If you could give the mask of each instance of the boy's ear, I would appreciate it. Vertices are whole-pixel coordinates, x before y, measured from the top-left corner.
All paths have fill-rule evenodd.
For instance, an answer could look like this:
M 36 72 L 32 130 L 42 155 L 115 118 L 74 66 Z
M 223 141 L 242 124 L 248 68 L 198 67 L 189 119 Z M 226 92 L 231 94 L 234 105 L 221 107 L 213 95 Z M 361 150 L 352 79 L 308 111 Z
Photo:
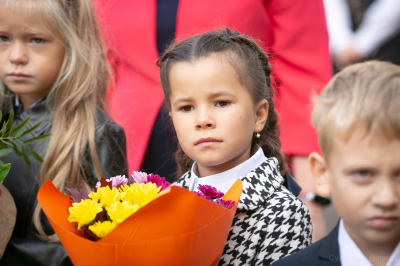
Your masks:
M 169 115 L 171 118 L 172 116 L 171 111 L 170 110 Z
M 309 166 L 314 177 L 314 181 L 316 186 L 316 190 L 317 194 L 324 197 L 328 197 L 330 195 L 331 191 L 331 186 L 329 181 L 327 164 L 326 163 L 325 159 L 319 154 L 315 152 L 314 152 L 309 155 Z
M 268 101 L 264 99 L 257 104 L 256 109 L 256 115 L 255 132 L 260 132 L 264 127 L 268 117 L 268 106 L 269 108 Z

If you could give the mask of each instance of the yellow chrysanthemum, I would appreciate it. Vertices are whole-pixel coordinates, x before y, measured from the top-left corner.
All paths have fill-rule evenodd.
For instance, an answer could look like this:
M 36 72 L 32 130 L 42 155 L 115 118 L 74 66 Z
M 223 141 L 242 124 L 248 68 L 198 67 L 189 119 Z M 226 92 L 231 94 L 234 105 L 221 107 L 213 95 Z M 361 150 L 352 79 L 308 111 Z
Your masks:
M 100 222 L 95 222 L 94 224 L 89 226 L 89 230 L 93 232 L 95 234 L 100 238 L 102 238 L 109 234 L 112 230 L 114 230 L 117 225 L 115 222 L 106 221 L 102 222 L 98 221 Z
M 116 202 L 112 204 L 108 207 L 106 208 L 108 216 L 109 216 L 111 220 L 112 220 L 118 224 L 122 223 L 124 220 L 137 211 L 137 210 L 141 207 L 137 204 L 132 205 L 131 203 L 127 201 L 122 201 L 124 202 Z
M 84 225 L 90 224 L 95 218 L 97 214 L 103 210 L 102 205 L 95 202 L 90 199 L 85 199 L 78 203 L 72 203 L 73 207 L 70 207 L 69 210 L 70 216 L 69 214 L 68 221 L 71 222 L 78 222 L 78 229 L 79 229 Z
M 125 194 L 122 200 L 128 201 L 132 203 L 132 205 L 137 204 L 141 207 L 142 207 L 148 203 L 156 197 L 161 188 L 162 187 L 157 187 L 157 185 L 149 182 L 149 183 L 144 184 L 144 183 L 139 184 L 135 183 L 130 185 L 131 186 L 126 185 L 120 188 L 121 192 L 125 192 Z
M 93 192 L 89 194 L 89 196 L 93 201 L 98 202 L 100 199 L 100 202 L 103 207 L 107 207 L 114 203 L 119 201 L 124 197 L 125 193 L 120 191 L 116 188 L 109 189 L 111 188 L 109 186 L 97 188 L 97 192 Z

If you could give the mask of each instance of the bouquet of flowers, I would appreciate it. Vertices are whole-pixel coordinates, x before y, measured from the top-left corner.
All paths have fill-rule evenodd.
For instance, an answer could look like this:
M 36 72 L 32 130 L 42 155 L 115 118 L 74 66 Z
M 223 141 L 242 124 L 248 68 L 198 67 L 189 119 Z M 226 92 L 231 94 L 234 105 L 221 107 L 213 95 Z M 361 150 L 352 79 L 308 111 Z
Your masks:
M 237 181 L 225 195 L 210 186 L 199 186 L 200 192 L 193 193 L 183 188 L 171 186 L 165 180 L 156 175 L 134 172 L 132 176 L 128 178 L 121 176 L 101 180 L 90 194 L 82 193 L 72 189 L 67 189 L 72 193 L 71 197 L 64 195 L 54 186 L 50 180 L 43 184 L 38 194 L 38 201 L 74 265 L 180 265 L 217 265 L 224 247 L 242 190 L 241 180 Z M 75 222 L 77 226 L 72 226 L 71 222 Z
M 85 191 L 79 192 L 72 188 L 66 188 L 71 194 L 72 205 L 69 209 L 70 214 L 68 218 L 68 222 L 76 222 L 78 230 L 83 230 L 83 234 L 89 239 L 96 241 L 106 236 L 128 217 L 146 205 L 158 195 L 162 191 L 171 185 L 164 178 L 157 175 L 134 171 L 129 178 L 122 176 L 111 177 L 109 180 L 102 177 L 89 195 Z M 200 192 L 192 192 L 205 199 L 229 209 L 234 206 L 235 202 L 230 200 L 223 200 L 224 193 L 216 190 L 216 188 L 206 185 L 199 185 Z

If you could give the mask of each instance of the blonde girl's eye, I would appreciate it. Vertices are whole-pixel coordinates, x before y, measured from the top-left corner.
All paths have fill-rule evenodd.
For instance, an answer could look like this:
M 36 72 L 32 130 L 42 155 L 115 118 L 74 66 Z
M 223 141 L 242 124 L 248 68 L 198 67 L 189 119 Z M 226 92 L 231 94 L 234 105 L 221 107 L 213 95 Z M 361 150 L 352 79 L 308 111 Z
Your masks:
M 32 41 L 32 43 L 36 44 L 40 44 L 44 42 L 44 40 L 40 38 L 33 38 Z
M 372 176 L 372 173 L 370 171 L 366 170 L 359 170 L 361 171 L 356 171 L 354 174 L 355 176 L 359 178 L 364 179 L 368 178 Z
M 184 106 L 182 107 L 178 110 L 185 112 L 189 112 L 193 110 L 194 110 L 193 106 Z
M 229 105 L 231 103 L 227 101 L 218 101 L 216 104 L 217 107 L 225 107 Z
M 5 36 L 0 36 L 0 41 L 3 42 L 8 42 L 9 40 L 9 38 Z

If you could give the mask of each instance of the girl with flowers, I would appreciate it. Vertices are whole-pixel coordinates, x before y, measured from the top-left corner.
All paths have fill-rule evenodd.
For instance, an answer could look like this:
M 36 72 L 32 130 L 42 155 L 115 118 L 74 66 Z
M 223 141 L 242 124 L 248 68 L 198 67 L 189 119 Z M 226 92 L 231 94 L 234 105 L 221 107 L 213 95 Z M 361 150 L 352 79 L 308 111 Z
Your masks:
M 304 203 L 295 197 L 284 185 L 284 176 L 287 171 L 286 160 L 280 150 L 281 144 L 279 137 L 278 116 L 275 110 L 270 76 L 271 70 L 267 56 L 253 39 L 227 29 L 197 35 L 171 45 L 159 59 L 161 81 L 166 101 L 179 143 L 179 149 L 176 158 L 183 176 L 174 184 L 196 191 L 205 189 L 201 185 L 210 185 L 225 193 L 239 177 L 243 184 L 243 190 L 223 254 L 218 265 L 268 265 L 281 258 L 304 248 L 311 243 L 312 227 L 308 210 Z M 209 196 L 217 196 L 218 191 L 207 191 Z
M 109 67 L 91 0 L 12 0 L 0 2 L 0 103 L 3 113 L 8 113 L 14 108 L 17 125 L 30 115 L 32 124 L 42 121 L 41 125 L 33 134 L 38 137 L 46 132 L 51 133 L 52 137 L 35 148 L 44 160 L 42 165 L 34 162 L 29 167 L 24 164 L 21 157 L 11 154 L 3 160 L 12 164 L 10 172 L 3 184 L 11 192 L 18 210 L 16 223 L 13 235 L 0 262 L 1 265 L 71 265 L 69 258 L 58 240 L 36 200 L 37 193 L 41 184 L 50 179 L 58 189 L 64 192 L 63 187 L 72 187 L 89 192 L 91 187 L 96 185 L 97 177 L 127 173 L 125 158 L 125 137 L 123 129 L 117 125 L 103 112 L 105 92 L 109 82 Z

